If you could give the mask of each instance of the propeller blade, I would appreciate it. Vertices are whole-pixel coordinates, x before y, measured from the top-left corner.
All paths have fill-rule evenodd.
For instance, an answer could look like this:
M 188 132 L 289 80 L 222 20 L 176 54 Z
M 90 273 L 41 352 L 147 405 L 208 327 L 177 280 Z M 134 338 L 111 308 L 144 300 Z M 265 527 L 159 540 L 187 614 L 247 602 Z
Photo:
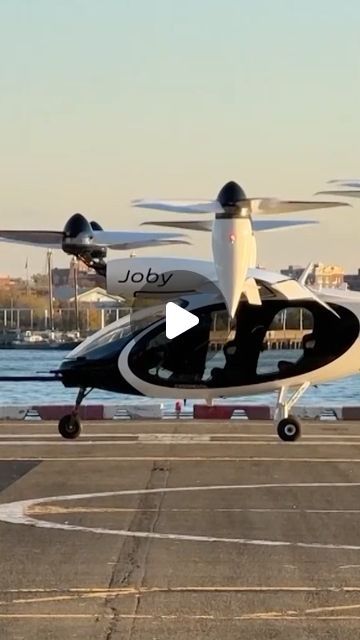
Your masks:
M 127 249 L 132 249 L 156 245 L 179 244 L 191 244 L 186 240 L 184 235 L 179 233 L 145 232 L 121 231 L 94 231 L 92 245 L 120 250 Z
M 360 187 L 360 179 L 356 178 L 354 179 L 350 178 L 352 179 L 335 179 L 328 181 L 328 184 L 336 184 L 353 187 Z
M 192 244 L 186 240 L 184 234 L 178 233 L 154 232 L 110 231 L 94 230 L 91 237 L 86 244 L 87 248 L 95 247 L 111 248 L 121 250 L 133 249 L 155 245 L 182 244 Z M 0 241 L 37 246 L 45 248 L 60 249 L 63 247 L 64 231 L 24 230 L 0 230 Z M 79 244 L 76 245 L 77 238 L 76 236 L 70 240 L 74 245 L 81 247 L 83 239 L 79 239 Z M 68 240 L 69 246 L 71 246 L 69 239 Z
M 352 197 L 359 198 L 360 196 L 360 189 L 358 190 L 329 190 L 317 192 L 315 195 L 321 195 L 319 194 L 330 195 L 334 195 L 338 196 L 340 195 L 344 197 Z M 360 188 L 360 183 L 359 186 Z
M 198 231 L 211 231 L 213 226 L 213 220 L 205 220 L 203 221 L 150 221 L 142 222 L 141 226 L 150 225 L 179 228 L 183 228 Z
M 51 249 L 61 249 L 62 243 L 63 233 L 60 231 L 32 230 L 0 230 L 0 241 L 33 245 Z
M 318 221 L 308 220 L 282 220 L 256 219 L 252 221 L 252 227 L 255 232 L 265 232 L 283 229 L 291 227 L 295 227 L 319 224 Z M 213 220 L 195 221 L 170 221 L 147 221 L 142 223 L 141 226 L 151 225 L 187 229 L 197 231 L 212 231 L 213 227 Z
M 311 225 L 318 224 L 318 221 L 308 220 L 274 220 L 264 219 L 266 220 L 254 219 L 252 223 L 253 230 L 257 232 L 266 232 L 285 229 L 287 228 Z
M 250 203 L 250 209 L 253 214 L 279 214 L 299 211 L 321 209 L 343 206 L 349 206 L 348 203 L 339 202 L 317 201 L 289 201 L 272 198 L 266 198 L 256 199 L 252 198 L 248 199 Z
M 156 200 L 139 199 L 131 201 L 134 207 L 167 211 L 171 212 L 186 213 L 223 213 L 224 210 L 220 203 L 216 200 Z

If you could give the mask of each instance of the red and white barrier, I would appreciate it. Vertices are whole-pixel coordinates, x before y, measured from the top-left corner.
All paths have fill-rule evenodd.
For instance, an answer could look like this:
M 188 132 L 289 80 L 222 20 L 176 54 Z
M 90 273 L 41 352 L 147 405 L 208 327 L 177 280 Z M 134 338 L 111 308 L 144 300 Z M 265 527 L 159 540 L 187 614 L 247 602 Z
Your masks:
M 127 418 L 141 420 L 151 419 L 153 420 L 162 419 L 164 415 L 162 404 L 132 404 L 122 405 L 118 404 L 114 405 L 89 404 L 87 405 L 81 405 L 79 409 L 79 418 L 86 421 L 95 421 L 110 420 L 118 418 Z M 36 420 L 57 421 L 63 416 L 72 412 L 74 405 L 59 405 L 26 405 L 0 406 L 0 421 L 23 420 Z
M 7 420 L 5 421 L 14 420 L 23 420 L 28 412 L 29 408 L 28 406 L 10 406 L 0 405 L 0 420 L 2 421 Z
M 194 408 L 193 417 L 196 419 L 205 419 L 226 420 L 231 419 L 234 413 L 240 411 L 244 412 L 249 420 L 271 420 L 271 409 L 269 406 L 257 405 L 203 405 L 194 405 L 193 410 Z
M 176 407 L 172 410 L 166 410 L 161 403 L 135 403 L 133 404 L 116 404 L 108 405 L 96 404 L 81 405 L 79 412 L 80 418 L 87 421 L 96 421 L 121 419 L 152 420 L 160 420 L 164 418 L 178 418 L 204 420 L 227 420 L 240 418 L 249 420 L 262 421 L 273 420 L 276 407 L 267 405 L 219 404 L 210 405 L 202 404 L 194 404 L 192 412 L 190 407 L 185 411 Z M 56 421 L 66 414 L 71 413 L 74 405 L 57 405 L 0 405 L 0 421 L 43 420 Z M 293 413 L 301 419 L 310 420 L 319 420 L 323 418 L 346 421 L 360 421 L 360 406 L 342 406 L 328 407 L 306 406 L 299 405 L 295 407 Z
M 255 405 L 203 405 L 194 405 L 194 413 L 193 417 L 196 419 L 219 420 L 227 420 L 232 418 L 239 417 L 238 413 L 241 412 L 249 420 L 273 420 L 275 413 L 275 406 Z M 293 411 L 295 415 L 301 419 L 308 420 L 319 420 L 323 418 L 338 420 L 360 420 L 360 406 L 337 406 L 331 407 L 307 406 L 297 405 Z
M 108 420 L 122 417 L 128 417 L 132 419 L 144 420 L 145 419 L 163 419 L 163 404 L 130 404 L 128 405 L 104 405 L 103 410 L 103 419 Z
M 63 416 L 72 412 L 73 408 L 73 405 L 38 405 L 30 407 L 30 410 L 37 413 L 42 420 L 58 420 Z M 81 405 L 79 409 L 79 415 L 82 420 L 104 420 L 104 409 L 103 405 Z

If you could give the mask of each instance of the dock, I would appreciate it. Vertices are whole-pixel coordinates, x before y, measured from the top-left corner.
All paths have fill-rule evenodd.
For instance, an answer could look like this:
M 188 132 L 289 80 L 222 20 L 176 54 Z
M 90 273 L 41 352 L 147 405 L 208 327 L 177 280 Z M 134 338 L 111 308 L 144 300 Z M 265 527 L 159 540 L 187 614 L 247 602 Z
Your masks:
M 266 350 L 285 349 L 301 349 L 303 337 L 311 332 L 311 330 L 305 329 L 301 330 L 285 329 L 280 329 L 278 330 L 272 330 L 267 332 L 265 337 L 264 344 Z M 216 332 L 211 332 L 210 339 L 210 350 L 215 351 L 221 350 L 225 343 L 235 338 L 235 331 L 218 331 Z

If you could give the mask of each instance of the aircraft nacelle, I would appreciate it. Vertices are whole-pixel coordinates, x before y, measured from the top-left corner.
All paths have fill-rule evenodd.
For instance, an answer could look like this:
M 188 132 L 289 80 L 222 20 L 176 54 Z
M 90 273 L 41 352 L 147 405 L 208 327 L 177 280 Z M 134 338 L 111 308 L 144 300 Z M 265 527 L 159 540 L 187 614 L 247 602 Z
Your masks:
M 89 222 L 82 214 L 76 213 L 69 218 L 63 230 L 62 245 L 62 250 L 66 253 L 89 261 L 94 260 L 102 260 L 106 258 L 107 252 L 105 247 L 97 246 L 93 244 L 94 231 L 102 231 L 102 227 L 95 221 Z

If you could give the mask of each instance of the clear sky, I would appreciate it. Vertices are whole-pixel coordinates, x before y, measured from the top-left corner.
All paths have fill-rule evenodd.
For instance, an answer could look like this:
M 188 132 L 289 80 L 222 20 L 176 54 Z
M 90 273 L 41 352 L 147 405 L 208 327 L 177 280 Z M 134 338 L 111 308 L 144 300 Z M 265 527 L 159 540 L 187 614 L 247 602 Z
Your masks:
M 225 180 L 236 179 L 249 195 L 308 198 L 331 177 L 360 177 L 360 3 L 356 0 L 130 0 L 1 0 L 0 7 L 0 154 L 0 226 L 4 228 L 61 228 L 75 210 L 97 219 L 108 228 L 136 228 L 147 215 L 130 208 L 129 201 L 137 197 L 214 197 Z M 322 225 L 305 230 L 258 236 L 259 261 L 270 268 L 313 260 L 342 263 L 349 270 L 360 266 L 358 248 L 360 233 L 360 199 L 351 210 L 341 209 L 317 215 Z M 23 274 L 27 254 L 31 271 L 44 268 L 44 250 L 1 245 L 0 272 Z M 193 247 L 160 250 L 162 254 L 209 256 L 209 235 L 196 233 Z M 58 253 L 56 264 L 67 264 L 67 258 Z

